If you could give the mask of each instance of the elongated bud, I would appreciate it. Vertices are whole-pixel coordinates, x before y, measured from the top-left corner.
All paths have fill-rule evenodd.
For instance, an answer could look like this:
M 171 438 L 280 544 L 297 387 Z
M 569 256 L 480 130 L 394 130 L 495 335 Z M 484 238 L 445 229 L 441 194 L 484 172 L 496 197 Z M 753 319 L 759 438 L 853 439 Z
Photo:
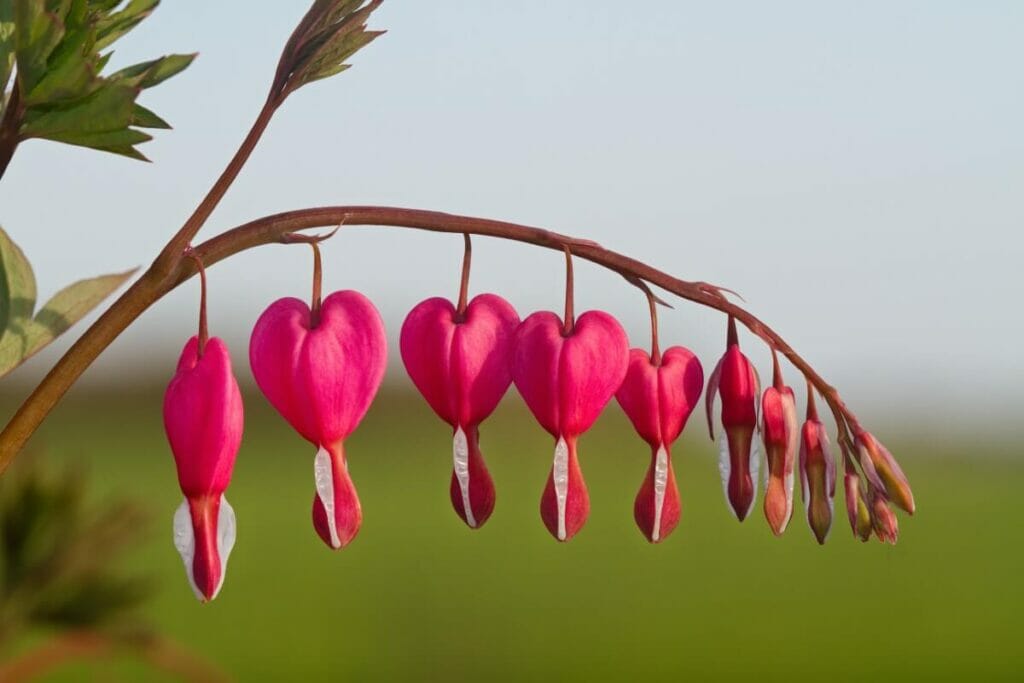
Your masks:
M 681 512 L 680 498 L 673 471 L 670 448 L 680 434 L 699 399 L 703 386 L 703 371 L 699 361 L 693 353 L 679 345 L 666 349 L 657 363 L 646 351 L 636 348 L 631 350 L 626 376 L 616 394 L 617 400 L 641 437 L 651 447 L 651 459 L 646 475 L 634 502 L 634 515 L 636 523 L 649 542 L 657 543 L 665 539 L 678 524 Z
M 819 421 L 815 407 L 813 389 L 809 387 L 807 418 L 803 426 L 800 453 L 801 491 L 808 523 L 819 544 L 824 544 L 830 531 L 834 511 L 833 504 L 836 482 L 836 467 L 831 453 L 827 433 L 823 424 Z
M 870 512 L 861 489 L 861 482 L 858 474 L 847 467 L 844 477 L 845 497 L 849 522 L 855 538 L 866 541 L 871 537 L 872 523 Z
M 757 424 L 757 399 L 760 393 L 759 382 L 752 364 L 740 350 L 734 319 L 730 317 L 726 352 L 719 361 L 710 378 L 706 395 L 706 408 L 709 431 L 714 440 L 713 409 L 715 395 L 721 395 L 721 421 L 725 434 L 720 443 L 719 468 L 727 501 L 738 520 L 743 522 L 753 507 L 756 496 L 759 461 L 753 437 Z
M 495 489 L 479 447 L 479 424 L 493 412 L 511 383 L 511 362 L 515 331 L 520 323 L 515 310 L 502 298 L 492 294 L 482 294 L 474 298 L 461 312 L 448 300 L 438 297 L 424 300 L 410 312 L 403 324 L 400 344 L 402 359 L 413 382 L 435 412 L 453 428 L 452 469 L 450 492 L 452 504 L 457 513 L 470 528 L 478 528 L 486 522 L 494 508 Z
M 880 541 L 894 545 L 898 538 L 898 524 L 896 516 L 890 507 L 888 499 L 885 493 L 876 488 L 869 486 L 868 499 L 872 530 Z
M 889 451 L 876 439 L 869 432 L 859 431 L 856 435 L 856 447 L 858 451 L 860 461 L 873 486 L 883 489 L 888 499 L 908 513 L 913 514 L 915 507 L 913 495 L 906 477 L 898 464 Z
M 781 535 L 787 527 L 792 514 L 794 475 L 799 438 L 794 394 L 791 388 L 783 384 L 777 358 L 773 350 L 774 372 L 773 385 L 765 391 L 762 400 L 762 436 L 768 468 L 768 473 L 764 503 L 765 516 L 774 534 Z
M 296 431 L 316 448 L 313 471 L 315 487 L 312 516 L 315 530 L 328 546 L 335 549 L 343 547 L 355 537 L 362 520 L 362 512 L 356 491 L 348 472 L 344 441 L 355 430 L 367 411 L 382 381 L 386 363 L 386 342 L 383 323 L 377 310 L 366 297 L 356 291 L 339 291 L 321 301 L 319 320 L 314 320 L 309 305 L 295 298 L 279 299 L 267 308 L 254 326 L 249 347 L 250 364 L 258 386 L 271 403 Z
M 541 502 L 541 516 L 548 529 L 558 541 L 567 541 L 583 526 L 589 514 L 589 498 L 578 460 L 576 447 L 577 437 L 589 429 L 621 384 L 626 373 L 629 355 L 626 333 L 613 317 L 601 311 L 588 311 L 579 317 L 571 328 L 554 312 L 537 312 L 528 317 L 517 330 L 512 367 L 513 380 L 531 411 L 544 429 L 556 439 L 552 466 Z
M 189 581 L 198 599 L 204 602 L 215 598 L 223 583 L 228 558 L 235 541 L 235 514 L 222 495 L 229 484 L 243 429 L 243 406 L 238 386 L 232 371 L 229 353 L 223 342 L 215 337 L 208 339 L 200 353 L 200 337 L 193 337 L 185 345 L 175 373 L 165 393 L 163 412 L 165 428 L 175 460 L 179 483 L 185 499 L 175 514 L 173 527 L 174 543 L 182 558 Z

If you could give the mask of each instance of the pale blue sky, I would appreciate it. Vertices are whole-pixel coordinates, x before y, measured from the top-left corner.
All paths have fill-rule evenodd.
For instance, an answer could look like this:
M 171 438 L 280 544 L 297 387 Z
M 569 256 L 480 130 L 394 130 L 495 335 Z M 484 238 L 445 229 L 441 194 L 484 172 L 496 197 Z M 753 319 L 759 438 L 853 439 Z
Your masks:
M 892 422 L 895 408 L 942 422 L 956 419 L 970 402 L 972 414 L 1009 413 L 1005 398 L 1024 398 L 1020 303 L 1024 213 L 1024 2 L 644 2 L 439 2 L 388 0 L 371 23 L 390 32 L 355 58 L 353 70 L 299 92 L 279 113 L 245 171 L 201 235 L 206 236 L 263 214 L 321 204 L 394 204 L 509 219 L 585 236 L 684 277 L 729 285 L 839 386 L 867 417 Z M 118 46 L 115 65 L 174 51 L 200 51 L 195 65 L 142 100 L 176 127 L 145 147 L 153 165 L 42 142 L 24 144 L 0 186 L 0 220 L 34 262 L 43 297 L 79 277 L 146 263 L 191 210 L 231 154 L 261 103 L 281 46 L 306 3 L 239 3 L 166 0 L 157 13 Z M 357 228 L 335 237 L 325 254 L 327 289 L 359 288 L 379 304 L 393 341 L 405 312 L 426 295 L 454 295 L 461 247 L 457 237 Z M 212 269 L 211 325 L 233 349 L 243 377 L 248 328 L 273 297 L 308 293 L 309 250 L 271 246 Z M 536 248 L 477 240 L 473 290 L 505 293 L 522 314 L 561 305 L 561 257 Z M 196 289 L 188 285 L 156 306 L 103 357 L 92 377 L 124 367 L 170 373 L 180 345 L 193 330 Z M 635 343 L 648 344 L 644 301 L 617 276 L 580 265 L 577 308 L 603 307 L 621 318 Z M 697 350 L 709 371 L 721 349 L 725 321 L 683 302 L 663 317 L 663 344 L 683 343 Z M 23 376 L 41 372 L 54 357 L 50 352 L 24 370 Z

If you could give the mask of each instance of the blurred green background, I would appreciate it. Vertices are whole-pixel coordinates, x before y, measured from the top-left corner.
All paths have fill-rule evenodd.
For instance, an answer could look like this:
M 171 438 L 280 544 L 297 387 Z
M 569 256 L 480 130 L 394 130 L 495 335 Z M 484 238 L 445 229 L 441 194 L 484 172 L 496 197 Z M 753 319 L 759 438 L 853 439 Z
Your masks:
M 581 444 L 581 459 L 593 502 L 587 527 L 569 544 L 557 544 L 543 528 L 536 508 L 550 463 L 551 440 L 531 419 L 514 389 L 482 429 L 483 448 L 497 485 L 497 509 L 483 530 L 469 531 L 448 503 L 450 433 L 417 396 L 391 388 L 379 397 L 348 446 L 351 470 L 364 506 L 365 524 L 351 547 L 332 553 L 321 543 L 310 525 L 313 451 L 256 394 L 246 394 L 246 432 L 228 497 L 238 516 L 238 538 L 221 595 L 210 605 L 196 603 L 171 540 L 171 517 L 181 498 L 161 425 L 160 389 L 107 392 L 82 387 L 57 409 L 32 443 L 51 460 L 88 462 L 97 498 L 128 495 L 147 506 L 155 516 L 152 537 L 129 561 L 131 568 L 156 577 L 159 589 L 144 614 L 159 629 L 240 680 L 672 680 L 676 679 L 843 680 L 1017 680 L 1023 671 L 1020 496 L 1024 468 L 1010 447 L 981 441 L 935 444 L 924 433 L 880 434 L 905 466 L 920 509 L 913 519 L 902 514 L 900 543 L 894 547 L 852 539 L 839 495 L 834 530 L 826 547 L 815 544 L 798 508 L 784 538 L 773 538 L 759 511 L 741 526 L 731 517 L 722 498 L 713 447 L 697 414 L 673 453 L 684 504 L 681 526 L 663 544 L 649 546 L 634 526 L 631 504 L 650 455 L 614 402 Z M 59 668 L 48 680 L 161 679 L 159 674 L 129 656 Z M 18 392 L 6 388 L 2 407 L 12 409 Z

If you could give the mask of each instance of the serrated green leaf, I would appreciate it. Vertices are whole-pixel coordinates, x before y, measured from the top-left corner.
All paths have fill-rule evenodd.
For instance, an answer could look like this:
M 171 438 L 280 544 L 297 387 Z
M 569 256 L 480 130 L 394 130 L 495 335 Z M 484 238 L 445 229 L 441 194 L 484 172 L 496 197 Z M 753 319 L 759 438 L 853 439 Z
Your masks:
M 173 54 L 127 67 L 111 75 L 111 80 L 126 80 L 143 88 L 150 88 L 179 73 L 190 65 L 198 53 L 190 54 Z
M 46 72 L 48 59 L 53 51 L 59 44 L 64 35 L 64 26 L 62 18 L 70 7 L 70 2 L 55 3 L 56 7 L 48 8 L 42 0 L 13 0 L 13 9 L 16 31 L 16 59 L 19 75 L 19 80 L 24 91 L 30 92 Z
M 29 262 L 20 248 L 10 238 L 4 230 L 0 227 L 0 327 L 0 376 L 17 365 L 23 340 L 31 321 L 36 299 L 36 286 L 34 274 Z
M 131 0 L 123 10 L 103 17 L 97 24 L 97 49 L 102 50 L 131 30 L 152 13 L 159 4 L 159 0 Z
M 132 125 L 143 128 L 160 129 L 171 129 L 170 125 L 160 117 L 150 110 L 138 104 L 135 104 L 132 120 Z
M 84 97 L 99 86 L 97 56 L 94 52 L 94 34 L 90 28 L 84 27 L 68 33 L 49 60 L 46 73 L 26 95 L 23 100 L 27 106 L 56 102 Z
M 26 114 L 22 132 L 23 137 L 53 138 L 60 134 L 75 133 L 80 134 L 106 132 L 126 128 L 130 125 L 134 112 L 134 101 L 137 94 L 137 89 L 119 82 L 106 82 L 97 90 L 86 97 L 47 110 L 39 111 L 30 110 Z

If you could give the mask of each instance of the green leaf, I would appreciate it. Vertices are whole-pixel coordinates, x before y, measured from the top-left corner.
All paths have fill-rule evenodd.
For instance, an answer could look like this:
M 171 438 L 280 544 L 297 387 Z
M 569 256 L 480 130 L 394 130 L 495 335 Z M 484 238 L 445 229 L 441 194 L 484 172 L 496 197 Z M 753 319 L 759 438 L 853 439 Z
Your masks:
M 59 2 L 52 8 L 48 8 L 43 0 L 13 0 L 14 17 L 16 28 L 16 58 L 19 75 L 19 80 L 24 91 L 30 92 L 46 72 L 49 57 L 64 36 L 64 26 L 62 18 L 70 7 L 70 1 Z
M 81 280 L 70 285 L 59 291 L 38 311 L 28 327 L 23 359 L 36 353 L 50 343 L 93 309 L 132 276 L 138 269 L 132 269 L 121 273 L 107 275 Z
M 48 110 L 29 110 L 26 114 L 22 132 L 23 136 L 53 139 L 55 135 L 76 133 L 80 134 L 106 132 L 127 128 L 131 123 L 134 113 L 134 101 L 138 92 L 136 88 L 118 82 L 107 82 L 100 89 L 85 97 Z
M 156 0 L 0 0 L 0 86 L 7 81 L 12 69 L 17 68 L 22 106 L 26 107 L 17 133 L 20 139 L 38 138 L 82 146 L 146 160 L 135 146 L 152 138 L 136 128 L 170 128 L 169 124 L 156 114 L 136 102 L 141 91 L 159 84 L 189 67 L 196 54 L 172 54 L 133 65 L 107 76 L 101 74 L 111 54 L 106 48 L 145 19 L 160 3 Z
M 152 13 L 159 4 L 159 0 L 131 0 L 123 10 L 103 17 L 97 24 L 97 49 L 102 49 L 108 46 L 131 30 Z M 120 3 L 111 3 L 106 9 L 111 9 Z
M 36 285 L 31 266 L 19 247 L 0 228 L 0 303 L 0 323 L 4 332 L 0 336 L 0 377 L 8 373 L 47 345 L 90 311 L 133 275 L 135 270 L 82 280 L 60 290 L 33 316 L 36 300 Z
M 152 111 L 136 103 L 133 110 L 132 125 L 142 128 L 165 129 L 171 129 L 170 125 Z
M 16 336 L 24 332 L 25 328 L 33 313 L 36 297 L 36 286 L 34 274 L 29 262 L 20 248 L 10 238 L 4 230 L 0 227 L 0 346 L 4 345 L 10 336 Z
M 197 55 L 197 53 L 189 54 L 174 54 L 127 67 L 111 75 L 110 79 L 126 79 L 142 88 L 150 88 L 179 73 L 190 65 Z
M 13 69 L 16 49 L 15 28 L 12 0 L 0 0 L 0 110 L 3 110 L 3 95 Z

